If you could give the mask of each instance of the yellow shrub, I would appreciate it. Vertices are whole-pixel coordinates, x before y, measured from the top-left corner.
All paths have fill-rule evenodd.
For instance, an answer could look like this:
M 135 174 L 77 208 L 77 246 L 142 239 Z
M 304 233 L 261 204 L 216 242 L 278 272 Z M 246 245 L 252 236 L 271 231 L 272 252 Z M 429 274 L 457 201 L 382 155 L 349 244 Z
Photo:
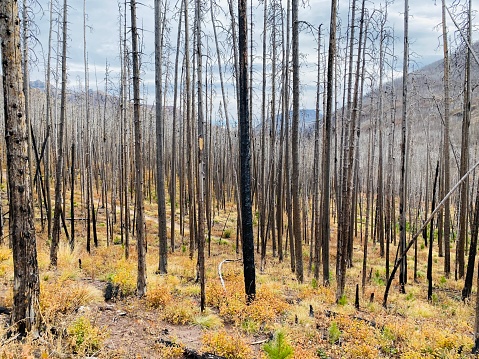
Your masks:
M 8 260 L 12 258 L 12 250 L 7 247 L 3 246 L 0 246 L 0 262 L 2 262 Z
M 100 291 L 93 287 L 86 285 L 82 285 L 75 281 L 66 280 L 64 281 L 49 283 L 41 282 L 40 305 L 43 315 L 48 319 L 53 319 L 58 313 L 65 314 L 71 313 L 79 307 L 97 301 L 101 300 L 101 295 Z
M 224 329 L 216 332 L 209 332 L 204 335 L 202 340 L 203 344 L 202 351 L 207 352 L 224 357 L 228 359 L 247 359 L 254 358 L 253 352 L 248 344 L 238 335 L 230 335 Z
M 163 319 L 169 323 L 176 325 L 184 325 L 193 323 L 196 314 L 194 308 L 195 306 L 193 302 L 189 300 L 182 300 L 184 301 L 171 303 L 165 306 L 163 315 Z
M 218 328 L 223 326 L 223 323 L 220 317 L 215 314 L 212 313 L 210 314 L 196 316 L 194 320 L 196 324 L 203 328 L 208 329 L 213 329 Z
M 219 307 L 219 312 L 221 317 L 227 322 L 234 323 L 238 323 L 241 319 L 242 315 L 245 310 L 246 306 L 244 298 L 240 298 L 238 294 L 233 296 L 228 296 L 225 300 L 220 302 Z
M 159 284 L 154 287 L 148 290 L 146 301 L 149 306 L 155 308 L 162 308 L 169 304 L 173 299 L 173 297 L 168 287 L 162 284 Z
M 92 355 L 99 351 L 105 337 L 105 331 L 93 325 L 88 318 L 81 316 L 71 323 L 67 330 L 69 346 L 72 349 L 74 353 L 88 355 Z
M 219 281 L 212 281 L 210 284 L 209 282 L 206 288 L 206 299 L 207 305 L 212 307 L 219 308 L 222 302 L 226 301 L 226 297 L 225 292 Z
M 367 342 L 356 342 L 346 346 L 344 350 L 346 354 L 348 352 L 348 357 L 353 358 L 367 358 L 374 359 L 379 357 L 379 350 Z
M 136 290 L 136 269 L 135 264 L 124 259 L 120 259 L 115 266 L 114 273 L 108 277 L 114 284 L 119 285 L 121 294 L 123 296 L 129 296 L 134 294 Z
M 179 359 L 183 358 L 184 349 L 182 345 L 174 346 L 167 346 L 163 344 L 157 344 L 155 348 L 158 350 L 158 353 L 161 358 L 166 359 Z
M 271 286 L 264 286 L 259 290 L 255 299 L 252 304 L 245 306 L 244 310 L 240 313 L 242 320 L 248 319 L 256 321 L 261 323 L 265 322 L 267 323 L 274 322 L 277 316 L 285 312 L 289 308 L 289 304 L 283 299 L 280 293 Z
M 415 351 L 405 351 L 401 356 L 402 359 L 423 359 L 424 357 L 423 355 Z

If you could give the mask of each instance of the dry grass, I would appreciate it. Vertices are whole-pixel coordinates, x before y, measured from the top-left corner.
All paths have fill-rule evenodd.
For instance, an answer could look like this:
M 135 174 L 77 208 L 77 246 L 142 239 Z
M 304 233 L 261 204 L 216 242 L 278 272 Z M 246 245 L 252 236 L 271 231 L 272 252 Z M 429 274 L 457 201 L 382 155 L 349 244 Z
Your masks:
M 78 225 L 77 245 L 73 253 L 65 243 L 60 246 L 58 268 L 54 271 L 49 269 L 49 254 L 48 241 L 43 233 L 38 235 L 38 255 L 41 283 L 41 313 L 48 329 L 54 328 L 64 334 L 56 336 L 47 331 L 42 336 L 42 344 L 29 337 L 22 343 L 5 341 L 6 329 L 1 327 L 0 358 L 35 357 L 55 357 L 54 353 L 68 353 L 80 357 L 80 353 L 102 351 L 102 337 L 98 333 L 99 328 L 88 314 L 78 313 L 78 308 L 92 306 L 102 301 L 102 293 L 91 284 L 92 280 L 110 281 L 120 286 L 122 295 L 127 296 L 132 308 L 154 311 L 156 321 L 163 321 L 179 327 L 193 327 L 204 332 L 202 341 L 203 349 L 230 358 L 267 358 L 258 346 L 252 347 L 250 343 L 281 329 L 294 349 L 294 358 L 376 358 L 380 357 L 403 358 L 462 358 L 472 350 L 473 304 L 459 301 L 463 282 L 444 278 L 442 272 L 443 258 L 434 257 L 434 295 L 432 303 L 427 301 L 427 283 L 425 279 L 427 248 L 418 247 L 419 275 L 418 283 L 413 282 L 412 274 L 413 262 L 409 257 L 409 283 L 406 288 L 407 294 L 399 294 L 395 282 L 391 289 L 388 310 L 381 306 L 385 285 L 384 258 L 379 257 L 379 246 L 370 245 L 367 274 L 372 274 L 360 299 L 361 311 L 354 309 L 355 285 L 361 282 L 362 248 L 359 238 L 355 242 L 353 267 L 349 269 L 345 300 L 341 305 L 335 303 L 335 286 L 334 269 L 331 278 L 331 286 L 325 287 L 313 280 L 307 269 L 307 259 L 305 259 L 305 283 L 298 283 L 290 270 L 288 254 L 281 264 L 269 252 L 263 273 L 257 272 L 257 297 L 251 305 L 246 305 L 241 262 L 227 263 L 222 267 L 226 290 L 221 286 L 216 270 L 222 259 L 235 259 L 236 211 L 231 207 L 215 215 L 211 247 L 212 257 L 206 259 L 206 290 L 207 312 L 199 313 L 199 285 L 196 281 L 196 258 L 190 259 L 187 251 L 178 250 L 168 255 L 168 275 L 155 275 L 158 265 L 156 222 L 151 218 L 147 220 L 149 247 L 147 258 L 148 278 L 148 296 L 142 301 L 135 299 L 137 258 L 132 240 L 129 260 L 124 260 L 124 247 L 118 244 L 106 248 L 105 228 L 100 226 L 100 246 L 88 254 L 84 248 L 85 229 Z M 0 290 L 0 304 L 11 308 L 13 271 L 11 251 L 4 246 L 0 248 L 0 280 L 4 283 Z M 172 348 L 159 344 L 154 348 L 162 358 L 180 358 L 181 342 L 179 347 Z M 96 349 L 78 346 L 76 339 L 83 330 Z M 331 263 L 334 268 L 336 248 L 333 240 L 331 244 Z M 147 204 L 147 213 L 152 217 L 156 216 L 156 206 Z M 177 235 L 177 244 L 188 244 L 188 232 L 185 239 Z M 225 222 L 231 236 L 227 239 L 222 238 Z M 115 227 L 114 237 L 120 237 L 119 227 Z M 330 334 L 334 332 L 339 339 L 332 341 Z M 373 292 L 375 297 L 373 303 L 368 301 Z M 310 305 L 315 313 L 311 317 Z M 83 262 L 80 269 L 78 259 Z

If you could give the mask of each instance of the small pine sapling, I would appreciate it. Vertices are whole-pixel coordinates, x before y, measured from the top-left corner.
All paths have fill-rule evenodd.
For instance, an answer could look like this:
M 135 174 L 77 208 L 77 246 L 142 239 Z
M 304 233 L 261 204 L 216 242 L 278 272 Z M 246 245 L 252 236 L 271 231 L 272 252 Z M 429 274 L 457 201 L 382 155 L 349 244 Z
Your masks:
M 285 337 L 285 333 L 281 330 L 280 330 L 275 333 L 274 338 L 263 346 L 263 350 L 266 352 L 268 359 L 287 359 L 293 356 L 293 349 L 287 342 Z

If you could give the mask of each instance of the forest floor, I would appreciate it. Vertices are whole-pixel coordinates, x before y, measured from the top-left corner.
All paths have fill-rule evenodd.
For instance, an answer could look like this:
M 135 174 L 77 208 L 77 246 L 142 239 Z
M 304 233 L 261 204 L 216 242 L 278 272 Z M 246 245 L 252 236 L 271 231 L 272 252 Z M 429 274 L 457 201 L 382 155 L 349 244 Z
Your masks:
M 426 261 L 428 249 L 419 241 L 417 283 L 413 279 L 413 256 L 408 256 L 409 278 L 405 294 L 399 294 L 397 280 L 392 285 L 387 310 L 382 305 L 385 283 L 384 258 L 379 257 L 379 246 L 371 243 L 369 248 L 368 279 L 364 294 L 360 289 L 360 309 L 356 310 L 354 303 L 356 285 L 361 283 L 362 254 L 361 235 L 356 238 L 352 268 L 348 269 L 348 278 L 345 297 L 336 304 L 334 269 L 336 249 L 334 243 L 335 235 L 333 226 L 331 255 L 331 286 L 325 287 L 316 282 L 308 269 L 310 248 L 304 245 L 305 281 L 299 284 L 290 268 L 290 257 L 286 254 L 283 263 L 268 253 L 265 268 L 261 273 L 257 254 L 257 297 L 251 306 L 245 303 L 241 261 L 224 263 L 222 271 L 226 289 L 219 283 L 218 266 L 224 259 L 237 259 L 235 234 L 236 222 L 233 208 L 214 214 L 210 256 L 206 255 L 206 311 L 201 313 L 199 307 L 200 288 L 196 280 L 196 257 L 189 259 L 188 237 L 176 236 L 177 250 L 168 256 L 168 275 L 156 275 L 158 264 L 157 228 L 154 206 L 146 205 L 146 217 L 149 246 L 147 255 L 148 283 L 147 297 L 139 299 L 135 296 L 137 260 L 133 237 L 128 260 L 124 258 L 124 246 L 119 243 L 119 231 L 115 227 L 114 244 L 106 246 L 106 229 L 100 213 L 98 225 L 100 243 L 89 255 L 85 249 L 85 225 L 77 225 L 77 247 L 72 254 L 64 242 L 59 251 L 59 265 L 54 271 L 49 266 L 49 248 L 47 235 L 38 228 L 37 240 L 41 287 L 40 307 L 43 324 L 39 334 L 34 332 L 22 341 L 7 339 L 8 326 L 3 327 L 0 339 L 0 358 L 184 358 L 185 349 L 234 359 L 267 358 L 265 343 L 278 352 L 285 348 L 292 349 L 292 358 L 460 358 L 472 357 L 475 289 L 471 301 L 461 302 L 462 282 L 443 276 L 443 259 L 434 254 L 434 291 L 432 301 L 427 301 Z M 6 246 L 0 246 L 0 306 L 12 308 L 13 266 L 11 250 Z M 107 301 L 104 297 L 107 285 L 119 289 L 117 297 Z M 7 323 L 8 315 L 2 314 L 0 318 Z

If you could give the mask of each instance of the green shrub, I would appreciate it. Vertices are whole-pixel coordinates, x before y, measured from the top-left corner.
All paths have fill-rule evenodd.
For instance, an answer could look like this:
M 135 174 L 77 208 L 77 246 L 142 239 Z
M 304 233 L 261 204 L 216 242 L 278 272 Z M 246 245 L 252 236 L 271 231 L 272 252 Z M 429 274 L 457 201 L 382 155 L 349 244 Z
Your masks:
M 75 354 L 93 355 L 98 352 L 101 347 L 104 338 L 99 327 L 93 326 L 88 318 L 81 316 L 71 323 L 67 330 L 69 338 L 69 345 Z
M 285 359 L 290 358 L 293 354 L 293 349 L 287 342 L 285 338 L 285 334 L 282 330 L 278 330 L 271 341 L 263 345 L 263 349 L 266 353 L 269 359 Z
M 328 330 L 329 342 L 332 344 L 334 344 L 338 342 L 341 336 L 341 332 L 336 322 L 332 322 L 331 325 Z

